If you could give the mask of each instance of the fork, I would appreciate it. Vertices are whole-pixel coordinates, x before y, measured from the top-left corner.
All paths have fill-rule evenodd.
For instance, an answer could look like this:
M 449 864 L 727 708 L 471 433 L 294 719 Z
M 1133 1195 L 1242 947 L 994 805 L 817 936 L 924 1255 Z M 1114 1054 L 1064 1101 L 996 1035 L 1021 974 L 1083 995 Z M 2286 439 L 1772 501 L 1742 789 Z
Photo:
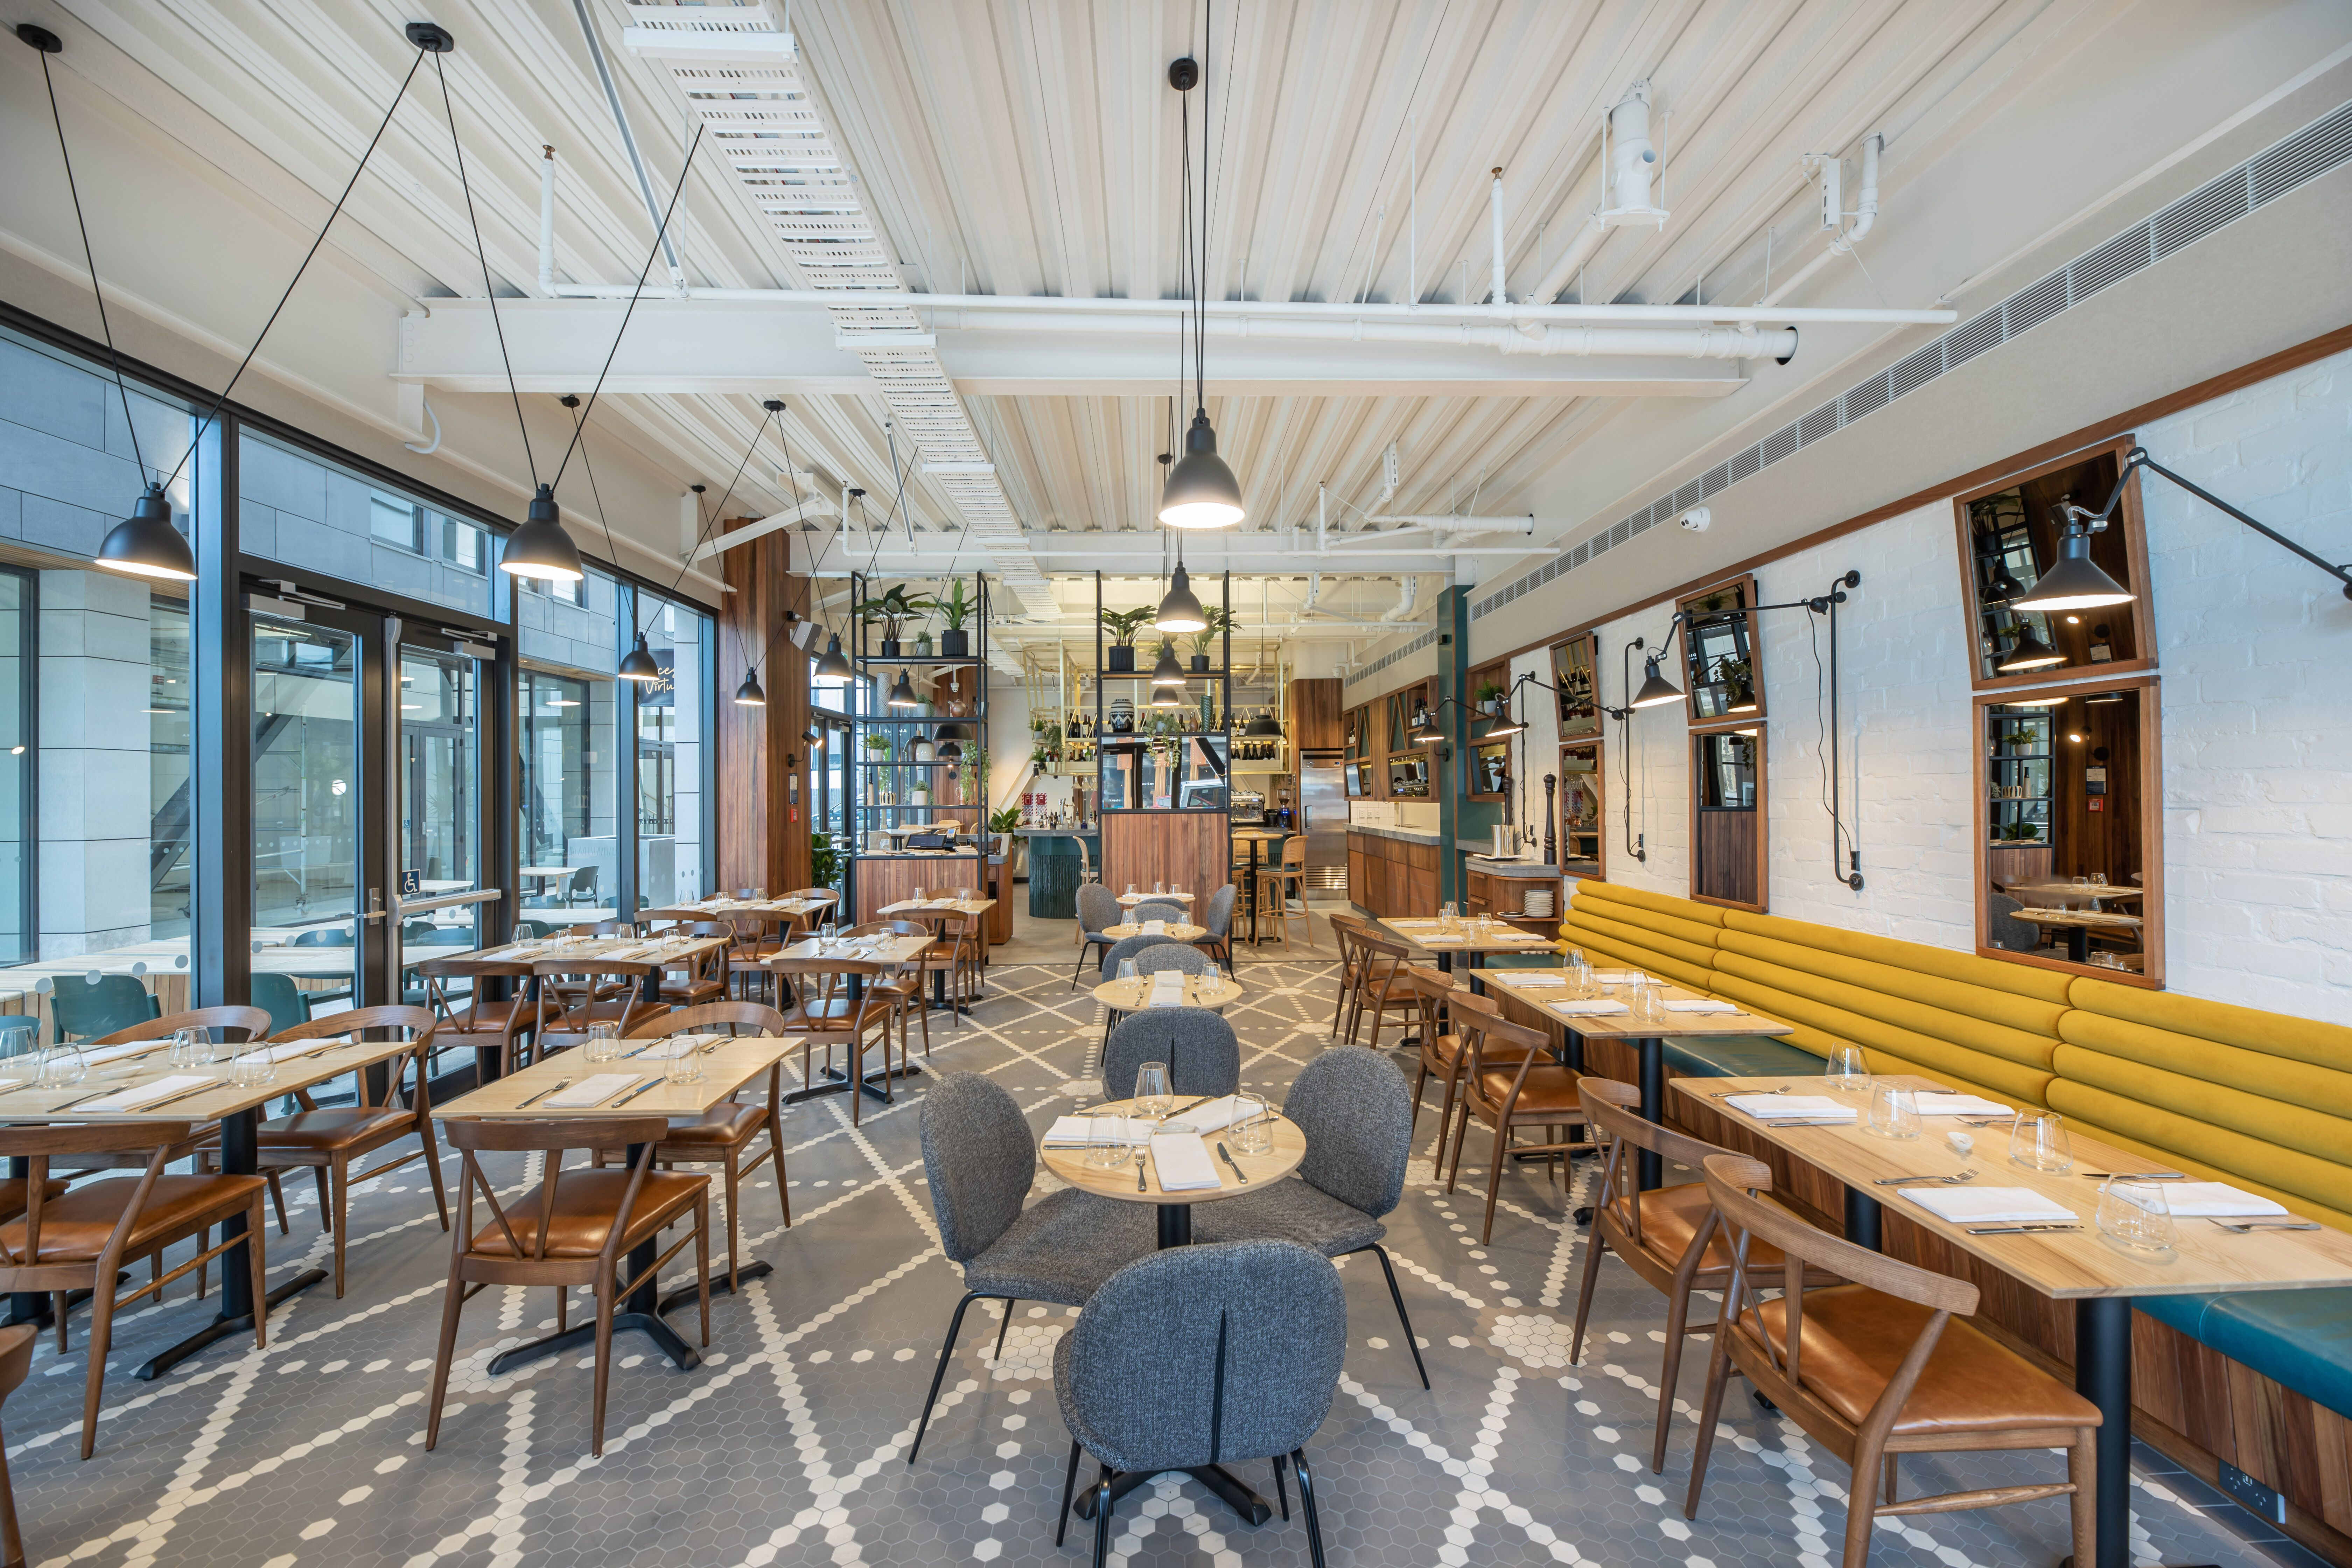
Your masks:
M 517 1109 L 528 1108 L 551 1094 L 568 1087 L 572 1081 L 568 1077 L 558 1080 L 554 1085 L 528 1098 L 518 1105 Z
M 2212 1221 L 2222 1229 L 2240 1234 L 2260 1231 L 2315 1231 L 2326 1228 L 2315 1222 L 2293 1222 L 2259 1220 L 2241 1222 L 2233 1222 L 2216 1217 Z
M 1946 1176 L 1927 1175 L 1916 1175 L 1879 1178 L 1873 1184 L 1881 1186 L 1896 1186 L 1913 1184 L 1939 1183 L 1946 1184 L 1963 1184 L 1974 1180 L 1978 1173 L 1973 1170 L 1968 1170 L 1954 1175 Z
M 1147 1192 L 1146 1178 L 1146 1152 L 1139 1149 L 1135 1156 L 1137 1177 L 1136 1190 L 1139 1193 Z

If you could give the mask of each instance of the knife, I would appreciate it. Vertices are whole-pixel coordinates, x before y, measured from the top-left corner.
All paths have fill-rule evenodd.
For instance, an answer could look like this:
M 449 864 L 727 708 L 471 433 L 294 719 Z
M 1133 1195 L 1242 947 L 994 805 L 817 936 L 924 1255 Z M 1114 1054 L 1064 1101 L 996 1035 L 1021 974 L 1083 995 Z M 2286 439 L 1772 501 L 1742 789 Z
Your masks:
M 2087 1179 L 2108 1180 L 2183 1181 L 2189 1179 L 2183 1173 L 2169 1171 L 2141 1173 L 2109 1173 L 2087 1172 L 2079 1173 Z
M 666 1081 L 664 1078 L 656 1077 L 611 1102 L 615 1108 L 621 1105 L 625 1105 Z
M 1242 1184 L 1248 1184 L 1249 1179 L 1231 1155 L 1223 1142 L 1220 1142 L 1217 1147 L 1219 1154 L 1234 1171 L 1236 1176 Z
M 2078 1231 L 2084 1228 L 2079 1221 L 2064 1223 L 2032 1223 L 1968 1227 L 1966 1233 L 1974 1236 L 2019 1233 Z
M 572 1080 L 566 1078 L 559 1080 L 548 1089 L 538 1092 L 518 1104 L 517 1109 L 524 1109 L 535 1104 L 541 1100 L 569 1086 Z

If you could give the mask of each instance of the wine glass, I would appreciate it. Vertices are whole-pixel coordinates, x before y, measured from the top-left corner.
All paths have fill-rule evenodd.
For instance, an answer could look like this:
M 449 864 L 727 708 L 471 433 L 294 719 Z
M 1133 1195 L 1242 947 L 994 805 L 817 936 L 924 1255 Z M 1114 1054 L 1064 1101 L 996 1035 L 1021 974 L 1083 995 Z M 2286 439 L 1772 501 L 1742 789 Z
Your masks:
M 2174 1221 L 2161 1183 L 2119 1176 L 2111 1178 L 2102 1184 L 2095 1222 L 2101 1232 L 2121 1245 L 2137 1251 L 2162 1251 L 2172 1246 L 2175 1235 Z
M 1133 1097 L 1139 1109 L 1146 1117 L 1155 1120 L 1164 1117 L 1173 1107 L 1174 1101 L 1168 1063 L 1148 1060 L 1139 1066 Z
M 1255 1155 L 1270 1152 L 1273 1146 L 1273 1115 L 1270 1106 L 1263 1097 L 1240 1091 L 1234 1098 L 1240 1110 L 1230 1126 L 1234 1146 L 1240 1153 Z
M 184 1027 L 173 1032 L 166 1064 L 175 1069 L 202 1066 L 211 1059 L 211 1052 L 207 1038 L 207 1031 L 199 1027 Z
M 2011 1162 L 2029 1168 L 2056 1174 L 2073 1168 L 2071 1141 L 2062 1115 L 2049 1112 L 2021 1114 L 2013 1123 L 2010 1154 Z
M 1139 973 L 1135 961 L 1132 957 L 1119 960 L 1117 980 L 1123 982 L 1132 982 L 1139 978 Z
M 1865 1130 L 1881 1137 L 1900 1141 L 1915 1140 L 1921 1134 L 1916 1091 L 1890 1084 L 1876 1086 L 1865 1122 Z
M 589 1025 L 584 1050 L 586 1058 L 591 1064 L 616 1060 L 621 1055 L 619 1025 L 615 1022 L 593 1022 Z
M 1850 1092 L 1861 1092 L 1871 1088 L 1871 1079 L 1863 1048 L 1847 1043 L 1832 1046 L 1825 1064 L 1824 1074 L 1832 1089 Z
M 821 923 L 818 928 L 818 950 L 820 954 L 828 954 L 834 950 L 838 935 L 838 925 L 836 921 L 828 921 Z
M 275 1082 L 279 1073 L 271 1047 L 265 1037 L 257 1037 L 235 1047 L 230 1065 L 230 1079 L 235 1086 L 242 1088 L 262 1087 Z

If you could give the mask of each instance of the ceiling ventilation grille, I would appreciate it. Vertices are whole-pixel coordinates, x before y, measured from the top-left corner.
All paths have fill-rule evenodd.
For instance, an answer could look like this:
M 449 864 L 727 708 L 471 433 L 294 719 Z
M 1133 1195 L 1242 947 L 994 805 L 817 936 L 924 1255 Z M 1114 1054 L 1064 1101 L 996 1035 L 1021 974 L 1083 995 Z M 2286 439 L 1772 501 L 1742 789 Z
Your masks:
M 764 6 L 628 5 L 624 43 L 637 54 L 666 65 L 714 144 L 812 289 L 842 291 L 845 302 L 831 311 L 838 342 L 863 361 L 898 424 L 916 442 L 922 460 L 1027 613 L 1058 616 L 1049 584 L 1028 546 L 972 423 L 914 310 L 856 303 L 858 290 L 901 292 L 904 283 L 864 204 L 832 128 L 824 121 L 801 71 L 795 44 Z M 939 472 L 947 464 L 962 466 L 962 471 Z
M 1928 383 L 2352 159 L 2352 103 L 2346 104 L 2189 194 L 1903 360 L 1738 454 L 1699 480 L 1634 512 L 1549 563 L 1474 603 L 1470 616 L 1478 620 L 1565 571 L 1582 565 L 1687 508 L 1694 489 L 1714 495 L 1717 472 L 1736 483 Z
M 1343 684 L 1353 685 L 1433 645 L 1440 634 L 1433 627 L 1409 642 L 1383 655 L 1379 658 L 1348 674 Z

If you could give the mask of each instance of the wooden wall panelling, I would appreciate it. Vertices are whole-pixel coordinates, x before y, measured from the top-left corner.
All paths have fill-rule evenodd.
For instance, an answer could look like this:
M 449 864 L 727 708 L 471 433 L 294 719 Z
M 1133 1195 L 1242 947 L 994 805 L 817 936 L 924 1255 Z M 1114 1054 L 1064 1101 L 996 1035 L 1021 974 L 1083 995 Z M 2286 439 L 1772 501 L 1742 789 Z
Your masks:
M 772 892 L 811 885 L 811 796 L 808 746 L 802 735 L 812 717 L 803 652 L 791 643 L 783 616 L 787 609 L 804 616 L 810 608 L 807 579 L 789 574 L 790 533 L 778 531 L 733 549 L 721 557 L 724 580 L 733 591 L 726 595 L 715 659 L 718 697 L 717 814 L 719 877 L 721 888 L 764 887 Z M 730 700 L 754 658 L 767 706 L 741 707 Z
M 857 877 L 856 907 L 860 922 L 886 918 L 875 912 L 888 905 L 911 898 L 919 887 L 929 893 L 943 888 L 985 888 L 985 868 L 979 856 L 968 855 L 862 858 L 856 862 Z
M 1113 811 L 1100 814 L 1103 864 L 1101 880 L 1116 893 L 1123 892 L 1129 882 L 1148 892 L 1156 880 L 1196 894 L 1195 910 L 1201 909 L 1207 897 L 1230 881 L 1231 845 L 1228 816 L 1223 812 Z
M 1286 702 L 1288 739 L 1295 751 L 1300 749 L 1332 750 L 1344 746 L 1346 731 L 1340 714 L 1341 682 L 1338 678 L 1296 679 L 1289 683 Z

